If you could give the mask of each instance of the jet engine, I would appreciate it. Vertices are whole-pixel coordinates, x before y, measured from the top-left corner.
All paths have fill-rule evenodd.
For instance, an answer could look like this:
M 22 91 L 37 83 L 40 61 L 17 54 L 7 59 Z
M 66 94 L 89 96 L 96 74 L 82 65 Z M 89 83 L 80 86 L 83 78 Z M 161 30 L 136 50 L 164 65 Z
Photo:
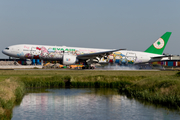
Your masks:
M 66 65 L 71 65 L 76 63 L 77 62 L 78 62 L 77 56 L 71 54 L 67 54 L 65 52 L 62 58 L 62 61 L 60 61 L 61 64 Z

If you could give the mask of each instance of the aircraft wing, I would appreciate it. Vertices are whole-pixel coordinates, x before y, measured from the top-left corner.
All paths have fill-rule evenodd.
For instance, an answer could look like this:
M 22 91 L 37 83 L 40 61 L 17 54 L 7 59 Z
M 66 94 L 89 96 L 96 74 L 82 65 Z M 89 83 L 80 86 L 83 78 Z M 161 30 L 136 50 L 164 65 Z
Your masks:
M 98 57 L 102 57 L 107 56 L 113 53 L 114 52 L 122 50 L 127 50 L 125 49 L 117 49 L 115 50 L 107 51 L 92 53 L 86 54 L 82 54 L 77 56 L 78 59 L 90 59 L 93 58 L 91 59 Z

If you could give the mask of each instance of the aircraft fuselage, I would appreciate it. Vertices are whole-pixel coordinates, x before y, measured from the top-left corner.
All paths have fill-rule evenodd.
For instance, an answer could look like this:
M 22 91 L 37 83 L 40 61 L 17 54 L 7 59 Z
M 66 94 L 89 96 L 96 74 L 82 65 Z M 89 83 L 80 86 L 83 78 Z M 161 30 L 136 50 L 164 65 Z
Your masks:
M 105 51 L 112 50 L 114 49 L 104 49 L 86 48 L 74 47 L 58 46 L 54 46 L 38 45 L 20 44 L 21 45 L 16 45 L 10 46 L 4 49 L 2 52 L 7 55 L 11 57 L 14 57 L 24 59 L 32 59 L 51 60 L 62 60 L 63 55 L 66 54 L 70 54 L 74 56 L 76 56 L 84 54 L 88 54 Z M 107 55 L 108 60 L 106 60 L 99 58 L 99 62 L 108 62 L 127 63 L 136 63 L 153 62 L 153 60 L 151 60 L 151 56 L 152 57 L 160 56 L 161 55 L 144 52 L 135 51 L 121 50 L 122 51 L 117 51 L 112 54 L 108 56 Z

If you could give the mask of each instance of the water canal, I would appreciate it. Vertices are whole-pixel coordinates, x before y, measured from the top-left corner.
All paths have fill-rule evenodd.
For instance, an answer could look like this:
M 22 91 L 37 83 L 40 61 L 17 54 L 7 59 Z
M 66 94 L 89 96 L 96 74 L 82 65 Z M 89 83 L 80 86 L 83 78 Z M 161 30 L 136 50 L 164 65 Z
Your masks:
M 14 107 L 13 112 L 12 120 L 18 120 L 22 119 L 27 120 L 48 120 L 52 119 L 54 120 L 58 119 L 67 120 L 120 120 L 174 120 L 180 120 L 180 113 L 176 112 L 169 111 L 163 108 L 157 108 L 150 106 L 144 105 L 137 101 L 133 99 L 129 99 L 125 96 L 119 95 L 117 91 L 112 89 L 98 88 L 99 89 L 89 88 L 76 89 L 74 88 L 70 89 L 60 88 L 58 89 L 47 89 L 38 91 L 34 90 L 25 95 L 20 104 Z

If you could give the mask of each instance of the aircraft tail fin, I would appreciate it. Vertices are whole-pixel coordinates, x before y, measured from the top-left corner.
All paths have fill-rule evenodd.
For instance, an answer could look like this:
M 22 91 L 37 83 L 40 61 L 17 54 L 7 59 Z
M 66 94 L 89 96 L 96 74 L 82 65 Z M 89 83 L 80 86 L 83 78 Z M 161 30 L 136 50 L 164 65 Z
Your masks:
M 164 50 L 164 48 L 165 48 L 168 41 L 170 37 L 172 32 L 167 32 L 164 34 L 156 41 L 147 49 L 143 52 L 145 52 L 157 54 L 162 54 Z

